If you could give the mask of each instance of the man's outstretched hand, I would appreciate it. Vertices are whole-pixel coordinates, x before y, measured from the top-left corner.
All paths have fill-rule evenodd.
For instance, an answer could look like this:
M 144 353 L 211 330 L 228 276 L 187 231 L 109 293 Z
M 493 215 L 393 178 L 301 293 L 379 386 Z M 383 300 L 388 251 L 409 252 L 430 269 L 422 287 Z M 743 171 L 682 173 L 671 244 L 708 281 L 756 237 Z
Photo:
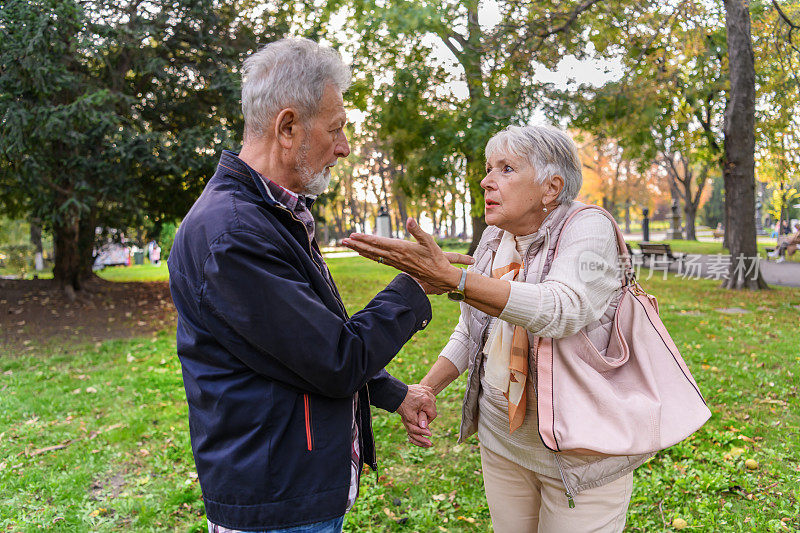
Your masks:
M 417 385 L 409 385 L 407 394 L 404 400 L 397 410 L 408 434 L 410 442 L 421 447 L 431 447 L 432 443 L 429 438 L 432 434 L 428 427 L 428 423 L 436 418 L 437 414 L 435 404 L 435 398 L 432 387 Z

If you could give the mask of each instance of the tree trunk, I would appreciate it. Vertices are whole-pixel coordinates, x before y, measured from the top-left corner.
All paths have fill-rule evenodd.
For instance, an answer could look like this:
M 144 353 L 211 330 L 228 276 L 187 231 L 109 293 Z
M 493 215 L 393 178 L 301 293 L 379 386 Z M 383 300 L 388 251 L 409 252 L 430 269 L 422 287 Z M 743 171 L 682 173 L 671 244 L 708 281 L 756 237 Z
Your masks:
M 476 249 L 482 236 L 483 232 L 487 227 L 484 215 L 484 191 L 480 184 L 480 180 L 476 177 L 482 174 L 476 169 L 476 165 L 471 163 L 467 157 L 467 175 L 469 191 L 472 205 L 471 217 L 472 225 L 472 239 L 467 254 L 472 255 Z
M 408 218 L 408 213 L 406 205 L 406 200 L 404 194 L 396 194 L 395 197 L 396 197 L 397 205 L 399 216 L 399 221 L 397 227 L 398 237 L 403 237 L 407 236 L 406 222 Z
M 463 230 L 461 238 L 466 238 L 468 234 L 468 222 L 469 224 L 467 209 L 467 195 L 466 190 L 461 202 L 462 217 L 463 225 Z
M 78 249 L 80 266 L 79 282 L 87 280 L 96 277 L 92 269 L 94 258 L 95 230 L 97 223 L 97 213 L 94 208 L 90 213 L 81 218 L 79 223 Z
M 686 201 L 684 204 L 685 232 L 685 240 L 697 240 L 696 233 L 696 224 L 697 208 L 692 201 Z
M 79 215 L 72 210 L 65 213 L 63 219 L 53 225 L 53 232 L 55 253 L 53 275 L 60 289 L 64 290 L 69 300 L 73 301 L 75 297 L 74 291 L 80 289 L 80 282 L 81 264 L 79 246 Z
M 631 221 L 630 210 L 631 204 L 629 199 L 625 204 L 624 217 L 624 226 L 626 235 L 631 233 Z
M 455 238 L 457 234 L 457 212 L 456 196 L 453 196 L 452 205 L 452 209 L 449 210 L 450 218 L 450 227 L 448 233 L 449 233 L 448 237 Z
M 755 223 L 755 188 L 754 159 L 755 137 L 754 128 L 755 106 L 755 74 L 751 35 L 749 0 L 724 0 L 728 49 L 730 85 L 730 96 L 725 114 L 724 129 L 724 175 L 726 211 L 726 226 L 731 262 L 728 278 L 722 286 L 731 289 L 747 288 L 752 289 L 768 288 L 758 268 Z
M 697 191 L 692 194 L 692 180 L 687 176 L 683 182 L 684 190 L 684 211 L 686 240 L 697 240 L 696 235 L 696 221 L 697 213 L 701 198 L 708 178 L 709 168 L 709 164 L 704 164 L 701 169 L 697 181 Z

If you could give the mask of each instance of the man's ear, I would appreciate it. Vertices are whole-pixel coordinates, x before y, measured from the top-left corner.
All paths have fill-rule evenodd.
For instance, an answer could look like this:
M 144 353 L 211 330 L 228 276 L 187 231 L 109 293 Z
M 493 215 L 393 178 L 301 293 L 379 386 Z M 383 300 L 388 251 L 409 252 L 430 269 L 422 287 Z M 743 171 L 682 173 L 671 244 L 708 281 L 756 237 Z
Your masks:
M 294 141 L 298 134 L 298 128 L 299 124 L 297 119 L 298 117 L 296 110 L 293 108 L 285 108 L 279 112 L 274 123 L 275 130 L 274 133 L 277 140 L 281 147 L 285 149 L 291 149 Z
M 549 181 L 549 183 L 543 195 L 542 201 L 544 205 L 550 205 L 557 202 L 557 200 L 564 188 L 564 179 L 559 175 L 554 175 Z

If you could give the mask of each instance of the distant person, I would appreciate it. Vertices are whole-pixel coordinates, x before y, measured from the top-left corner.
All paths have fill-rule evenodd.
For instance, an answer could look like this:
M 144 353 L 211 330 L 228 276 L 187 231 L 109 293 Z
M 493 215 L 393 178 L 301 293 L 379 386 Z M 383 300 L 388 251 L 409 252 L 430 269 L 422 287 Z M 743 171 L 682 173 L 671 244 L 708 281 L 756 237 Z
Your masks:
M 151 240 L 148 244 L 147 248 L 148 254 L 148 258 L 151 264 L 155 266 L 159 266 L 161 257 L 161 249 L 155 240 Z
M 172 296 L 178 311 L 177 344 L 189 409 L 191 441 L 210 532 L 267 531 L 341 532 L 344 515 L 356 501 L 363 464 L 377 468 L 369 405 L 400 413 L 404 423 L 423 428 L 436 416 L 434 395 L 428 387 L 404 384 L 383 370 L 413 334 L 429 325 L 432 307 L 421 284 L 405 273 L 398 274 L 363 310 L 350 317 L 315 240 L 315 222 L 310 210 L 315 198 L 326 190 L 336 161 L 349 155 L 343 94 L 352 76 L 336 51 L 306 39 L 285 39 L 269 44 L 246 59 L 243 66 L 242 105 L 245 131 L 242 152 L 223 151 L 217 170 L 181 224 L 168 260 Z
M 776 263 L 781 263 L 785 261 L 786 257 L 791 257 L 796 251 L 800 242 L 800 223 L 795 223 L 794 228 L 795 234 L 781 238 L 777 248 L 773 252 L 769 254 L 772 257 L 777 258 Z

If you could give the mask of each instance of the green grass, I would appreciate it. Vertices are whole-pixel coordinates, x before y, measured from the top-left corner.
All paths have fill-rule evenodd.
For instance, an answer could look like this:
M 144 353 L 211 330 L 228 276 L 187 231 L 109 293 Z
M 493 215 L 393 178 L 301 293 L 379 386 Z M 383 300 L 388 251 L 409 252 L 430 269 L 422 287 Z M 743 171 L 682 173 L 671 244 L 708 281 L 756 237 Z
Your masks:
M 109 281 L 167 281 L 169 278 L 168 269 L 166 261 L 161 261 L 159 265 L 155 266 L 148 263 L 140 265 L 123 266 L 107 267 L 97 272 L 100 277 Z
M 11 276 L 15 278 L 31 279 L 35 276 L 40 279 L 52 279 L 53 275 L 52 270 L 47 270 L 39 272 L 27 269 L 23 271 L 16 268 L 0 267 L 0 276 Z
M 148 338 L 71 346 L 42 343 L 24 354 L 0 353 L 0 531 L 203 531 L 205 520 L 189 444 L 185 400 L 172 330 Z M 722 291 L 717 282 L 655 277 L 644 285 L 659 298 L 662 316 L 694 374 L 715 416 L 690 439 L 660 454 L 636 471 L 627 531 L 670 531 L 664 524 L 679 516 L 687 520 L 692 531 L 786 531 L 799 529 L 800 423 L 797 377 L 800 372 L 800 290 L 780 288 L 758 293 Z M 464 377 L 440 394 L 433 449 L 419 449 L 408 444 L 398 417 L 378 410 L 373 413 L 379 456 L 379 475 L 369 474 L 362 479 L 361 497 L 346 519 L 345 531 L 488 531 L 490 523 L 483 492 L 476 438 L 456 446 Z M 435 360 L 457 319 L 457 307 L 442 296 L 432 298 L 434 321 L 414 338 L 388 367 L 393 374 L 411 383 L 420 379 Z M 328 260 L 349 309 L 356 312 L 394 276 L 392 270 L 355 257 Z M 715 309 L 739 306 L 752 312 L 730 316 Z M 745 469 L 744 460 L 752 458 L 760 463 L 756 470 Z M 36 450 L 63 444 L 65 448 L 34 454 Z M 119 270 L 132 275 L 153 275 L 128 268 Z

